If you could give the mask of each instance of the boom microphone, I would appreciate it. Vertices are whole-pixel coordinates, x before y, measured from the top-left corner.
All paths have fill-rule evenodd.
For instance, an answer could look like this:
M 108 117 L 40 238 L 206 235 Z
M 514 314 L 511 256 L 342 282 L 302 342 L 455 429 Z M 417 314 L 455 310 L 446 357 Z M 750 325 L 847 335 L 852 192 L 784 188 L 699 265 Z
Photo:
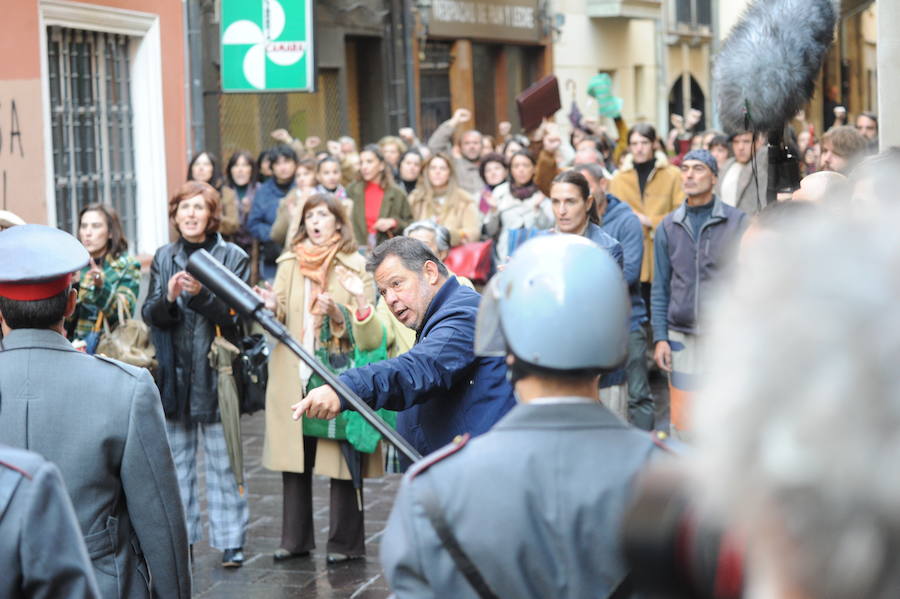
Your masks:
M 206 251 L 201 249 L 193 253 L 189 259 L 186 270 L 224 302 L 245 317 L 256 321 L 268 332 L 304 362 L 342 397 L 374 428 L 412 462 L 419 460 L 421 456 L 412 445 L 383 420 L 376 412 L 291 336 L 287 329 L 264 304 L 248 285 Z
M 718 105 L 720 121 L 725 131 L 731 134 L 747 130 L 757 132 L 780 132 L 812 96 L 817 76 L 828 48 L 833 41 L 839 3 L 834 0 L 754 0 L 734 27 L 714 60 L 713 77 L 718 90 Z

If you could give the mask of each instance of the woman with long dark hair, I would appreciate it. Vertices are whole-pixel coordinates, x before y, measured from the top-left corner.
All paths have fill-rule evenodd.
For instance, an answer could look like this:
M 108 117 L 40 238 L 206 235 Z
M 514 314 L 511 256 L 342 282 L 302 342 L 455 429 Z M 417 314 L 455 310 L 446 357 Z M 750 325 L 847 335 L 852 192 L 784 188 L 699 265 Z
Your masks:
M 360 153 L 359 180 L 347 187 L 347 196 L 354 201 L 352 220 L 356 241 L 361 247 L 373 248 L 379 243 L 391 237 L 402 235 L 402 231 L 412 220 L 411 210 L 405 194 L 395 183 L 390 168 L 377 145 L 371 144 L 364 147 Z
M 493 191 L 501 184 L 507 180 L 508 174 L 507 164 L 505 159 L 500 153 L 489 153 L 483 157 L 479 169 L 479 173 L 485 185 L 479 197 L 479 203 L 478 207 L 483 221 L 491 211 L 491 204 Z
M 126 317 L 131 318 L 136 307 L 140 283 L 140 263 L 128 253 L 128 244 L 117 212 L 110 206 L 98 202 L 85 206 L 79 213 L 78 237 L 91 256 L 89 265 L 82 270 L 79 276 L 80 283 L 76 310 L 69 322 L 70 340 L 84 340 L 93 329 L 101 314 L 111 328 L 118 324 L 120 303 Z
M 400 187 L 409 195 L 416 187 L 422 171 L 423 161 L 422 155 L 416 149 L 410 149 L 403 153 L 400 159 L 398 168 L 399 176 L 398 182 Z
M 159 363 L 158 381 L 168 436 L 178 476 L 181 495 L 185 510 L 189 542 L 194 545 L 202 536 L 198 475 L 196 465 L 200 434 L 204 442 L 207 496 L 209 500 L 210 546 L 223 551 L 222 565 L 226 567 L 239 567 L 244 559 L 242 550 L 249 516 L 246 494 L 239 492 L 229 460 L 223 427 L 218 407 L 218 374 L 208 357 L 217 330 L 230 339 L 236 336 L 238 321 L 232 309 L 185 270 L 189 258 L 195 251 L 205 250 L 246 283 L 250 277 L 249 257 L 240 247 L 224 240 L 219 233 L 219 193 L 208 184 L 189 180 L 169 202 L 169 216 L 180 237 L 158 249 L 152 262 L 148 295 L 142 309 L 143 320 L 149 324 Z
M 268 180 L 272 175 L 272 162 L 271 149 L 265 149 L 260 152 L 257 158 L 256 163 L 257 183 L 261 184 Z
M 251 251 L 253 239 L 246 226 L 257 187 L 257 178 L 256 167 L 251 154 L 245 150 L 238 150 L 231 155 L 227 163 L 225 173 L 225 183 L 222 187 L 221 192 L 222 215 L 219 232 L 238 245 L 247 252 Z
M 470 195 L 458 185 L 452 159 L 441 153 L 432 155 L 426 162 L 420 184 L 408 198 L 414 220 L 430 220 L 445 227 L 450 231 L 452 248 L 464 243 L 481 241 L 481 219 L 475 203 Z
M 189 163 L 188 167 L 186 180 L 206 183 L 210 185 L 218 191 L 220 190 L 223 184 L 223 180 L 218 161 L 213 153 L 206 151 L 200 151 L 194 155 Z
M 511 231 L 522 229 L 549 229 L 555 222 L 550 200 L 539 189 L 534 180 L 536 161 L 526 149 L 513 154 L 509 164 L 509 177 L 507 182 L 499 185 L 494 189 L 490 201 L 491 207 L 485 222 L 486 233 L 496 238 L 495 250 L 497 261 L 504 262 L 515 248 L 510 246 L 519 244 L 510 240 Z

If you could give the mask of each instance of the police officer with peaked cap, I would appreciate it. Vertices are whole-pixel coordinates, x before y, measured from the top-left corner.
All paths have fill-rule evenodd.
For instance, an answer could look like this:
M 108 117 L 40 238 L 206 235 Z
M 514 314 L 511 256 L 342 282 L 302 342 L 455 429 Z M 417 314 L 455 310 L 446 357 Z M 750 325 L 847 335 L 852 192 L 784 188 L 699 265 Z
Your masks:
M 652 436 L 627 425 L 599 402 L 598 375 L 619 365 L 626 357 L 630 309 L 629 295 L 620 269 L 608 253 L 580 235 L 535 237 L 520 248 L 504 271 L 490 281 L 479 308 L 475 345 L 476 355 L 505 355 L 519 403 L 487 433 L 470 441 L 464 437 L 413 465 L 404 478 L 382 540 L 381 559 L 386 577 L 397 597 L 473 597 L 561 598 L 632 597 L 627 569 L 619 554 L 618 531 L 634 477 L 656 450 Z
M 35 453 L 0 445 L 0 573 L 0 597 L 7 599 L 97 599 L 99 595 L 92 567 L 74 511 L 57 468 Z
M 74 237 L 57 229 L 41 225 L 21 225 L 1 232 L 0 240 L 0 323 L 4 336 L 0 344 L 0 443 L 37 452 L 58 467 L 70 495 L 93 567 L 101 596 L 107 599 L 163 597 L 178 599 L 190 598 L 191 584 L 184 514 L 157 389 L 148 371 L 105 358 L 76 352 L 63 335 L 63 321 L 74 311 L 77 295 L 72 286 L 73 274 L 88 263 L 88 253 Z

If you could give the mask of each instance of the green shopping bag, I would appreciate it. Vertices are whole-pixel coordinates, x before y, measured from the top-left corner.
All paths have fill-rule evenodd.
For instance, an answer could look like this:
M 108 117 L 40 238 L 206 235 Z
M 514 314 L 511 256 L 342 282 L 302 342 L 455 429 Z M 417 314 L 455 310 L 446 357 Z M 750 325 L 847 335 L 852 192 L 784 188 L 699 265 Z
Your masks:
M 374 452 L 381 437 L 380 433 L 373 427 L 356 411 L 345 411 L 333 420 L 327 420 L 308 418 L 303 418 L 303 431 L 304 435 L 335 440 L 346 440 L 358 451 L 365 453 Z M 381 345 L 373 350 L 363 351 L 358 349 L 353 334 L 349 311 L 343 306 L 339 306 L 349 329 L 348 333 L 353 350 L 352 354 L 329 354 L 324 346 L 331 339 L 330 318 L 325 315 L 320 336 L 323 346 L 316 349 L 315 355 L 333 374 L 338 375 L 350 369 L 387 359 L 387 336 L 383 324 Z M 382 409 L 377 413 L 392 426 L 396 427 L 396 412 Z M 306 390 L 307 392 L 324 384 L 324 380 L 315 373 L 309 379 Z

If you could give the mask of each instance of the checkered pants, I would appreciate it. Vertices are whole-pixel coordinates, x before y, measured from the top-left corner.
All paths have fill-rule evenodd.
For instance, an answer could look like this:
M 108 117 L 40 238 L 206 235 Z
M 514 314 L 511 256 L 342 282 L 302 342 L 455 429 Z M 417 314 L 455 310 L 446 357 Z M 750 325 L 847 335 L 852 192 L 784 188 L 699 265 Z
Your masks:
M 166 427 L 178 477 L 180 493 L 185 510 L 189 544 L 194 544 L 202 538 L 200 517 L 199 484 L 196 463 L 199 435 L 202 430 L 204 444 L 208 517 L 210 526 L 210 546 L 220 550 L 243 547 L 249 516 L 245 485 L 244 496 L 240 495 L 230 466 L 222 423 L 208 424 L 194 423 L 189 425 L 166 419 Z

